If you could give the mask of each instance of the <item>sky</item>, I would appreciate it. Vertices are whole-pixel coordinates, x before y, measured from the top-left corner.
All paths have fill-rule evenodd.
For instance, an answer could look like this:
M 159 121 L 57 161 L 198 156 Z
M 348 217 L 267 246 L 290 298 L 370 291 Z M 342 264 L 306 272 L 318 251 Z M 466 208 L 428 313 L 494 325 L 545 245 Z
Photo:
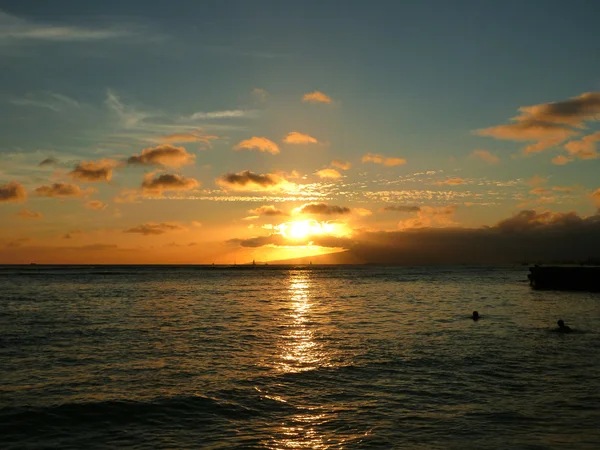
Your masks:
M 0 263 L 177 263 L 224 264 L 289 260 L 306 257 L 325 262 L 374 262 L 408 264 L 487 262 L 600 257 L 600 41 L 598 4 L 592 0 L 531 2 L 513 1 L 275 1 L 99 1 L 0 1 Z

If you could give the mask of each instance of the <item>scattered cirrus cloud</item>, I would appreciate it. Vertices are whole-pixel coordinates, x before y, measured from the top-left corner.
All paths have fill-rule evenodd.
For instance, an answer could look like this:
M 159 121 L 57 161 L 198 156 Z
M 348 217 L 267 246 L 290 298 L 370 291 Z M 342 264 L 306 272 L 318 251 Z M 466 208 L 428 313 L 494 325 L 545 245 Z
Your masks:
M 31 220 L 42 219 L 43 217 L 43 213 L 31 211 L 27 209 L 24 209 L 15 214 L 17 216 L 23 219 L 27 219 Z
M 383 165 L 387 167 L 397 166 L 399 165 L 403 165 L 407 163 L 406 159 L 394 157 L 387 157 L 383 155 L 379 154 L 367 153 L 362 157 L 361 162 L 365 163 L 370 162 Z
M 79 102 L 65 95 L 51 92 L 47 92 L 39 95 L 28 94 L 24 97 L 11 100 L 11 103 L 18 106 L 28 106 L 49 109 L 55 112 L 62 112 L 69 109 L 80 108 Z
M 146 193 L 162 194 L 165 191 L 184 191 L 191 190 L 200 186 L 200 182 L 193 178 L 189 178 L 176 174 L 161 174 L 154 178 L 155 173 L 153 172 L 145 175 L 142 184 L 142 191 Z
M 351 214 L 351 208 L 335 205 L 331 205 L 324 203 L 309 203 L 295 209 L 295 212 L 299 214 L 324 215 L 340 215 Z
M 5 184 L 0 186 L 0 202 L 24 202 L 27 198 L 27 191 L 21 183 L 14 181 Z
M 80 197 L 97 191 L 92 188 L 88 188 L 83 190 L 77 185 L 63 182 L 59 182 L 48 185 L 44 185 L 37 188 L 33 191 L 39 196 L 48 197 L 57 197 L 61 198 L 76 197 Z
M 316 90 L 314 91 L 303 95 L 302 100 L 303 102 L 316 104 L 314 103 L 324 103 L 328 104 L 332 103 L 332 98 L 327 95 L 319 91 Z
M 335 167 L 343 170 L 347 170 L 351 168 L 351 164 L 352 163 L 337 159 L 331 161 L 331 165 Z
M 158 137 L 159 138 L 154 139 L 159 142 L 173 143 L 194 142 L 199 142 L 205 144 L 209 147 L 211 147 L 211 140 L 217 140 L 218 136 L 214 135 L 210 135 L 204 134 L 199 130 L 196 131 L 180 133 L 174 133 Z
M 154 147 L 143 149 L 141 153 L 133 155 L 127 159 L 127 164 L 134 165 L 142 165 L 164 167 L 177 168 L 185 165 L 189 165 L 194 163 L 196 157 L 194 154 L 188 153 L 184 147 L 177 147 L 170 144 L 165 144 Z
M 92 182 L 111 181 L 113 169 L 118 166 L 118 162 L 114 160 L 106 159 L 95 161 L 85 161 L 78 164 L 74 170 L 68 173 L 69 176 L 75 180 L 82 182 Z
M 258 137 L 254 136 L 252 137 L 241 141 L 232 148 L 235 150 L 256 150 L 261 152 L 265 152 L 273 154 L 278 154 L 280 151 L 278 145 L 274 142 L 264 137 Z
M 168 232 L 175 231 L 183 231 L 188 229 L 180 224 L 176 222 L 163 222 L 159 223 L 149 222 L 144 224 L 132 227 L 123 231 L 126 233 L 134 233 L 141 234 L 145 236 L 154 236 L 163 234 Z
M 293 131 L 288 133 L 286 137 L 283 140 L 284 143 L 291 144 L 317 144 L 318 140 L 313 137 L 309 135 Z
M 474 150 L 469 157 L 473 159 L 480 159 L 491 164 L 495 164 L 500 162 L 500 159 L 487 150 Z
M 259 116 L 259 112 L 254 110 L 239 110 L 227 110 L 207 112 L 198 112 L 194 113 L 187 118 L 189 120 L 213 120 L 224 119 L 247 118 L 255 118 Z
M 280 175 L 271 173 L 265 174 L 259 174 L 246 170 L 238 173 L 227 173 L 216 180 L 217 184 L 222 187 L 228 189 L 242 191 L 283 190 L 291 187 L 292 184 L 287 179 Z
M 316 173 L 320 178 L 325 179 L 338 179 L 342 177 L 341 173 L 338 171 L 334 169 L 328 168 L 317 171 Z

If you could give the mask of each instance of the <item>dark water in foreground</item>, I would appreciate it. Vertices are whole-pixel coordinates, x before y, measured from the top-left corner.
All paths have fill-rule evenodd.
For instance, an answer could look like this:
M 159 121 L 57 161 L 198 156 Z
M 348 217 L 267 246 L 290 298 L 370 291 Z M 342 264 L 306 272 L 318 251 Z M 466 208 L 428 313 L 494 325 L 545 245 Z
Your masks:
M 0 268 L 0 447 L 5 448 L 316 448 L 388 448 L 493 449 L 600 448 L 600 294 L 531 291 L 525 281 L 527 268 L 406 268 L 352 267 L 237 270 L 200 270 L 193 268 L 79 268 L 46 270 L 42 267 L 10 268 Z M 579 331 L 568 336 L 551 331 L 559 317 Z M 478 323 L 468 318 L 475 308 L 483 317 Z

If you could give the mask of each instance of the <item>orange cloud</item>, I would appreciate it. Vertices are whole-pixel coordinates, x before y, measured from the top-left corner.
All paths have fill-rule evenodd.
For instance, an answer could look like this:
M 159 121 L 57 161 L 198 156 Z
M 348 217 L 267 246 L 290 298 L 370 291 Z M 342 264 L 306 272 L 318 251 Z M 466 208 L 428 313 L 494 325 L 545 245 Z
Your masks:
M 325 203 L 310 203 L 304 205 L 300 207 L 295 210 L 296 212 L 301 214 L 322 215 L 343 215 L 351 213 L 351 208 L 334 205 L 330 205 Z
M 331 161 L 331 165 L 335 167 L 343 170 L 347 170 L 351 168 L 351 164 L 350 162 L 346 162 L 342 160 L 336 160 L 338 159 Z
M 154 178 L 155 173 L 150 173 L 145 175 L 142 185 L 142 192 L 161 194 L 165 191 L 181 191 L 190 190 L 200 186 L 200 182 L 193 178 L 187 178 L 177 174 L 162 174 Z
M 23 185 L 15 181 L 13 181 L 8 184 L 0 185 L 0 202 L 24 202 L 27 198 L 27 193 Z
M 596 120 L 600 119 L 600 92 L 589 92 L 567 100 L 524 107 L 519 108 L 523 115 L 519 117 L 523 120 L 531 118 L 543 122 L 565 124 L 577 127 L 582 127 L 584 121 Z
M 264 137 L 258 137 L 254 136 L 250 138 L 243 140 L 233 147 L 234 150 L 241 150 L 245 149 L 250 150 L 257 150 L 261 152 L 267 152 L 273 154 L 278 154 L 280 151 L 278 145 L 272 141 Z
M 241 191 L 281 190 L 292 186 L 292 183 L 288 182 L 285 178 L 277 174 L 258 174 L 247 170 L 236 173 L 227 173 L 216 180 L 217 184 L 224 188 Z
M 187 152 L 184 147 L 178 147 L 168 144 L 164 144 L 151 148 L 146 148 L 142 150 L 141 154 L 131 156 L 127 161 L 127 163 L 133 165 L 137 164 L 142 165 L 176 168 L 186 165 L 193 164 L 196 156 Z
M 494 164 L 499 163 L 500 159 L 486 150 L 475 150 L 471 153 L 470 158 L 478 158 L 489 163 Z
M 108 159 L 103 159 L 96 161 L 85 161 L 78 164 L 74 170 L 68 173 L 69 176 L 75 180 L 83 182 L 93 182 L 110 181 L 113 169 L 118 165 L 117 161 Z
M 89 209 L 96 210 L 102 210 L 107 209 L 108 205 L 98 200 L 93 200 L 93 201 L 86 202 L 84 206 Z
M 401 221 L 398 225 L 399 229 L 423 228 L 432 227 L 443 227 L 454 226 L 457 224 L 452 220 L 457 207 L 456 205 L 449 205 L 451 206 L 437 207 L 424 206 L 419 209 L 417 218 Z
M 361 162 L 365 163 L 366 162 L 371 162 L 389 167 L 393 166 L 402 165 L 406 164 L 408 162 L 405 159 L 401 158 L 387 157 L 383 155 L 379 154 L 368 153 L 362 157 Z
M 436 182 L 436 184 L 441 185 L 452 185 L 450 186 L 457 185 L 462 185 L 466 184 L 466 182 L 463 178 L 457 177 L 453 177 L 455 178 L 450 178 L 443 181 Z
M 255 216 L 270 216 L 268 217 L 277 216 L 289 216 L 288 213 L 271 205 L 265 205 L 255 209 L 249 210 L 249 213 Z
M 532 120 L 522 120 L 511 124 L 492 127 L 476 131 L 476 134 L 492 137 L 496 139 L 522 141 L 539 141 L 552 140 L 556 142 L 560 142 L 578 133 L 566 126 Z M 516 117 L 510 120 L 518 120 Z
M 531 190 L 530 191 L 531 194 L 538 195 L 546 195 L 551 193 L 552 192 L 548 189 L 540 187 L 539 187 Z
M 89 188 L 83 191 L 79 186 L 69 183 L 60 182 L 58 183 L 54 183 L 51 185 L 44 185 L 37 188 L 34 191 L 37 195 L 47 197 L 60 197 L 64 198 L 69 197 L 79 197 L 95 192 L 95 189 Z
M 297 132 L 289 132 L 287 136 L 283 140 L 284 143 L 293 144 L 316 144 L 319 142 L 315 138 L 309 135 Z
M 175 133 L 168 135 L 160 137 L 156 140 L 163 142 L 179 143 L 184 142 L 200 142 L 205 144 L 210 147 L 211 145 L 211 140 L 215 140 L 218 139 L 218 136 L 212 135 L 205 135 L 198 131 L 199 132 L 181 133 Z
M 580 140 L 573 140 L 565 144 L 564 147 L 567 151 L 571 157 L 582 159 L 596 159 L 600 156 L 596 149 L 597 142 L 600 141 L 600 131 L 595 133 L 588 135 L 584 137 Z
M 556 165 L 564 165 L 574 160 L 572 159 L 574 158 L 567 157 L 563 155 L 558 155 L 551 160 L 552 163 Z
M 398 206 L 392 206 L 384 207 L 379 211 L 384 212 L 395 212 L 414 213 L 419 212 L 422 208 L 418 206 L 408 206 L 400 205 Z
M 172 231 L 183 231 L 188 229 L 181 224 L 174 222 L 166 222 L 158 223 L 150 222 L 145 224 L 139 225 L 123 231 L 126 233 L 137 233 L 146 236 L 160 235 Z
M 39 212 L 34 212 L 26 209 L 14 214 L 17 216 L 24 219 L 39 219 L 43 218 L 43 214 Z
M 527 179 L 527 184 L 531 186 L 539 186 L 547 183 L 548 179 L 540 176 L 536 174 L 535 176 L 528 180 Z
M 591 197 L 595 203 L 598 208 L 600 209 L 600 188 L 596 190 L 591 194 Z
M 330 97 L 323 93 L 319 91 L 313 91 L 313 92 L 305 94 L 302 98 L 303 103 L 304 102 L 311 103 L 324 103 L 329 104 L 333 101 Z
M 342 177 L 342 175 L 337 170 L 329 168 L 328 168 L 317 171 L 316 173 L 320 178 L 325 179 L 338 179 Z

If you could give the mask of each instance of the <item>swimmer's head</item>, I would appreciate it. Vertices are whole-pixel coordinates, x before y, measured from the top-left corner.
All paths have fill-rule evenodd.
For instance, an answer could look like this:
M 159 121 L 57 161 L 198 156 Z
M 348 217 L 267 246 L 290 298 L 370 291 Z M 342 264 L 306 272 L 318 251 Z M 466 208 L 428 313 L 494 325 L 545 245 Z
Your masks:
M 561 328 L 565 327 L 564 326 L 564 321 L 561 319 L 557 321 L 558 326 Z
M 479 314 L 478 311 L 473 311 L 472 316 L 473 319 L 476 320 L 479 318 Z

